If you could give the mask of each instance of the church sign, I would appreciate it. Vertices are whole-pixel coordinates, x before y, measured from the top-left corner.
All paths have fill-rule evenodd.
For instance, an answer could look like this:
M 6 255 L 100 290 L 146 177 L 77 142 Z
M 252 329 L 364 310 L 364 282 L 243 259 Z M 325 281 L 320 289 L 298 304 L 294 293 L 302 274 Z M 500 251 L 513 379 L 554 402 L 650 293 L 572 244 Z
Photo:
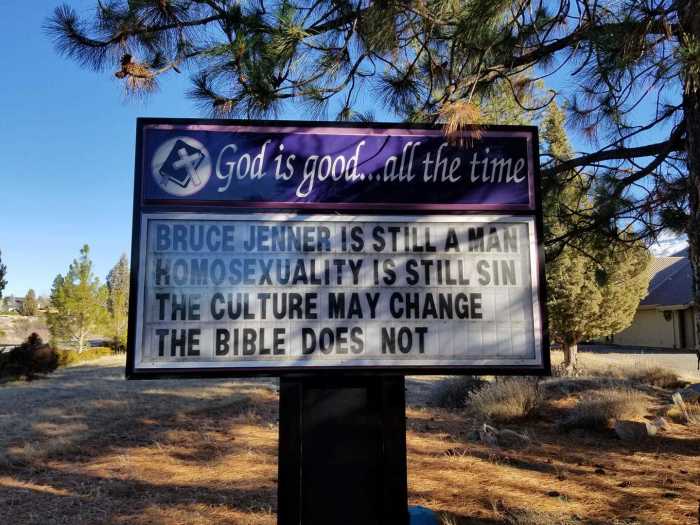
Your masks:
M 204 376 L 254 374 L 278 375 L 303 371 L 395 371 L 399 373 L 545 373 L 550 368 L 545 329 L 536 129 L 528 127 L 491 127 L 468 132 L 456 143 L 445 139 L 440 128 L 381 125 L 340 125 L 303 123 L 140 119 L 138 123 L 132 264 L 132 293 L 127 371 L 131 378 L 176 375 Z

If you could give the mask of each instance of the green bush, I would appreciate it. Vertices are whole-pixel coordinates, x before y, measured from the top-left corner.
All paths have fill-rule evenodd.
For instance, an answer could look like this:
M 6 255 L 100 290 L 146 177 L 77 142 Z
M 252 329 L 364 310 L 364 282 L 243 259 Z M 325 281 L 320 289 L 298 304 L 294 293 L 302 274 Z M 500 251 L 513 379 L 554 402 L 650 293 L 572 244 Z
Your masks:
M 473 394 L 470 399 L 468 405 L 472 412 L 482 418 L 498 422 L 505 422 L 514 420 L 523 419 L 535 413 L 542 403 L 543 399 L 538 383 L 534 380 L 527 378 L 516 377 L 508 378 L 488 384 Z
M 58 353 L 49 345 L 44 343 L 39 335 L 33 332 L 25 342 L 9 351 L 0 355 L 0 378 L 18 379 L 24 377 L 28 380 L 35 379 L 38 375 L 51 373 L 58 367 L 59 361 Z
M 112 348 L 106 347 L 94 347 L 86 349 L 82 352 L 78 352 L 74 350 L 64 349 L 58 350 L 58 360 L 59 366 L 63 367 L 83 362 L 90 361 L 103 357 L 112 355 L 113 351 Z

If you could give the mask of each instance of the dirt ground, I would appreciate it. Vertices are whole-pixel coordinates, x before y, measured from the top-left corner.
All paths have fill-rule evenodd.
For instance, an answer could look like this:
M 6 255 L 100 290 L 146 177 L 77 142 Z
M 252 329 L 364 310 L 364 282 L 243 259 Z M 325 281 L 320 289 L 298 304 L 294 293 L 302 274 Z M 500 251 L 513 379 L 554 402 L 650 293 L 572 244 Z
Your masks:
M 0 524 L 129 524 L 142 525 L 207 524 L 275 524 L 277 460 L 277 385 L 273 380 L 241 381 L 228 380 L 124 382 L 122 359 L 114 357 L 91 364 L 59 370 L 51 377 L 31 383 L 14 383 L 0 387 Z M 508 427 L 528 434 L 533 442 L 524 449 L 498 449 L 469 439 L 478 424 L 461 413 L 428 407 L 424 404 L 436 378 L 412 378 L 408 379 L 407 436 L 410 503 L 445 512 L 445 523 L 497 524 L 503 522 L 537 524 L 697 524 L 700 495 L 700 429 L 672 423 L 669 430 L 644 443 L 629 445 L 605 433 L 557 431 L 556 423 L 572 401 L 569 397 L 553 398 L 539 418 L 525 424 Z M 655 405 L 666 403 L 669 392 L 650 389 Z

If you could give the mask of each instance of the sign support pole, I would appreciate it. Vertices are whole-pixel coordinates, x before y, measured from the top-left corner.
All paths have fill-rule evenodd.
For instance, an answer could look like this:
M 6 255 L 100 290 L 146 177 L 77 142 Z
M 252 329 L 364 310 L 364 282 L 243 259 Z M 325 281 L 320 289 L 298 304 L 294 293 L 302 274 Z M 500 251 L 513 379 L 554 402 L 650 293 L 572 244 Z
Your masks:
M 408 525 L 405 424 L 405 383 L 403 375 L 359 375 L 325 376 L 308 374 L 282 377 L 280 381 L 280 406 L 278 504 L 278 525 L 325 525 L 329 524 Z

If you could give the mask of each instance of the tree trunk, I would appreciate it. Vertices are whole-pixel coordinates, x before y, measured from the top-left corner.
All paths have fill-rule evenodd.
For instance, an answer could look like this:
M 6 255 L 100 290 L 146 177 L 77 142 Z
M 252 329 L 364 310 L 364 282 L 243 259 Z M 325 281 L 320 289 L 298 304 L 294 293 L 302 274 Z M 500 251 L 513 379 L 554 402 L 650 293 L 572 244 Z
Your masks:
M 687 72 L 684 77 L 684 89 L 683 100 L 685 124 L 687 136 L 689 208 L 688 234 L 689 248 L 689 255 L 693 278 L 693 295 L 696 308 L 694 310 L 695 333 L 700 335 L 700 167 L 700 79 Z M 692 36 L 696 41 L 700 41 L 700 11 L 693 1 L 687 1 L 680 12 L 680 19 L 684 32 Z M 700 349 L 700 342 L 696 339 L 695 343 L 696 349 Z
M 564 353 L 564 365 L 567 370 L 573 370 L 577 365 L 577 344 L 563 344 L 562 349 Z

